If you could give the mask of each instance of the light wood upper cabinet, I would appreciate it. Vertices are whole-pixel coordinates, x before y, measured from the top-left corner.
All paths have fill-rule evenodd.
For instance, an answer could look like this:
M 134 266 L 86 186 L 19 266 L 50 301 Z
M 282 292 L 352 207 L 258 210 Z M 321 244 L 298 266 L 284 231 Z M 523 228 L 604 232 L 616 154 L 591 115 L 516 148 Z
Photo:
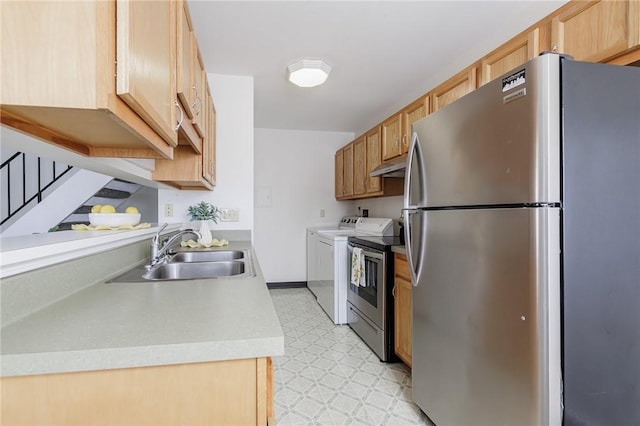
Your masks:
M 117 94 L 162 137 L 174 147 L 177 143 L 177 129 L 175 116 L 175 74 L 176 14 L 174 1 L 155 1 L 145 2 L 139 1 L 117 0 L 117 35 Z
M 191 39 L 193 31 L 189 11 L 186 1 L 179 0 L 177 6 L 177 12 L 176 51 L 177 55 L 176 70 L 176 90 L 178 99 L 183 106 L 184 111 L 187 117 L 191 119 L 194 115 L 192 105 L 193 92 L 195 89 L 193 86 L 193 78 L 192 74 L 193 60 L 191 46 Z
M 194 117 L 192 118 L 192 122 L 196 130 L 201 137 L 206 137 L 206 128 L 207 128 L 204 116 L 205 114 L 206 90 L 205 85 L 206 73 L 203 61 L 194 35 L 192 33 L 192 52 L 194 60 L 193 78 L 195 90 L 193 91 L 194 95 L 192 106 L 194 107 Z
M 376 126 L 375 128 L 366 133 L 366 159 L 367 181 L 367 193 L 374 194 L 382 191 L 382 178 L 378 177 L 372 177 L 367 174 L 369 173 L 381 164 L 381 131 L 380 126 Z
M 636 0 L 603 0 L 587 2 L 579 1 L 571 2 L 561 9 L 559 13 L 552 19 L 552 45 L 557 46 L 558 52 L 569 54 L 576 60 L 594 62 L 603 62 L 620 55 L 640 45 L 640 3 Z
M 204 179 L 214 186 L 216 185 L 216 114 L 213 100 L 207 88 L 206 95 L 206 110 L 205 119 L 207 124 L 205 142 L 203 148 L 203 175 Z
M 174 151 L 174 158 L 170 160 L 156 160 L 155 169 L 152 175 L 153 180 L 167 184 L 183 190 L 213 190 L 216 183 L 216 118 L 213 100 L 209 93 L 205 75 L 205 82 L 207 89 L 205 90 L 204 119 L 207 126 L 206 135 L 202 148 L 202 154 L 195 153 L 188 142 L 182 140 L 185 136 L 185 132 L 179 131 L 179 144 Z
M 403 127 L 401 141 L 401 153 L 405 154 L 408 152 L 411 141 L 412 131 L 411 125 L 428 114 L 429 110 L 429 96 L 423 96 L 406 107 L 401 111 Z
M 492 52 L 481 61 L 481 84 L 483 85 L 518 66 L 539 55 L 540 51 L 540 30 L 536 28 L 527 34 L 524 34 L 511 40 Z
M 541 52 L 555 49 L 561 53 L 568 53 L 578 60 L 626 65 L 640 61 L 640 0 L 576 0 L 568 3 L 530 27 L 490 53 L 379 124 L 366 134 L 366 169 L 368 173 L 382 162 L 400 157 L 408 151 L 411 141 L 411 127 L 414 122 L 442 108 L 476 89 L 480 81 L 484 84 L 538 56 Z M 386 177 L 382 179 L 368 177 L 366 182 L 367 188 L 363 195 L 360 181 L 361 169 L 361 141 L 356 149 L 351 148 L 349 159 L 344 158 L 344 147 L 336 156 L 336 198 L 347 199 L 403 194 L 402 179 Z M 337 183 L 346 181 L 347 174 L 353 171 L 346 168 L 354 165 L 356 161 L 355 194 L 343 192 L 344 185 Z M 379 152 L 376 144 L 382 145 Z M 376 155 L 381 151 L 381 159 Z
M 365 136 L 362 136 L 353 142 L 353 174 L 354 178 L 353 185 L 353 195 L 364 195 L 367 191 L 367 180 L 368 172 L 366 158 L 367 149 L 366 148 L 366 140 Z
M 179 143 L 191 146 L 196 153 L 201 154 L 203 150 L 203 135 L 196 128 L 194 121 L 196 114 L 196 84 L 194 80 L 196 64 L 193 47 L 194 38 L 189 11 L 186 1 L 177 1 L 176 15 L 176 51 L 177 55 L 176 68 L 176 93 L 179 103 L 177 107 L 180 114 L 179 123 L 180 131 Z M 200 87 L 200 93 L 204 93 Z
M 382 140 L 382 157 L 383 161 L 399 156 L 402 152 L 401 140 L 402 134 L 402 113 L 398 113 L 387 119 L 381 124 Z
M 395 273 L 393 293 L 394 297 L 394 351 L 402 361 L 410 367 L 412 366 L 412 285 L 406 256 L 395 252 L 394 259 L 394 268 Z
M 431 92 L 432 106 L 431 110 L 434 112 L 458 99 L 476 89 L 477 87 L 477 70 L 476 66 L 472 66 L 464 70 L 437 87 Z
M 176 95 L 182 115 L 179 126 L 178 137 L 179 146 L 175 149 L 173 161 L 157 160 L 152 179 L 181 189 L 204 190 L 213 190 L 216 184 L 216 114 L 206 75 L 191 26 L 187 2 L 179 1 L 176 13 L 177 32 L 176 49 L 178 56 L 176 66 L 177 82 Z
M 335 157 L 335 195 L 336 199 L 344 199 L 344 152 L 342 148 L 336 152 Z
M 171 130 L 171 115 L 176 112 L 173 105 L 169 77 L 157 90 L 138 73 L 130 82 L 134 95 L 145 94 L 140 102 L 156 110 L 144 119 L 116 94 L 116 10 L 128 6 L 126 2 L 96 1 L 67 2 L 37 1 L 2 2 L 1 27 L 1 60 L 0 121 L 4 124 L 63 148 L 88 156 L 150 158 L 171 158 L 176 140 L 175 131 Z M 126 14 L 131 26 L 129 35 L 138 34 L 137 25 L 146 31 L 155 26 L 147 13 L 142 18 L 137 10 Z M 146 51 L 142 51 L 139 58 L 128 57 L 127 67 L 139 71 L 142 63 L 151 63 Z M 173 73 L 173 64 L 165 70 L 155 70 L 155 77 L 168 76 Z M 161 28 L 161 34 L 152 35 L 167 41 L 171 34 L 171 28 Z M 170 45 L 166 44 L 166 52 L 159 54 L 165 64 L 170 55 Z M 163 24 L 170 25 L 171 18 L 163 12 L 159 18 Z M 146 8 L 149 2 L 137 2 L 139 7 Z M 141 43 L 147 42 L 144 34 Z
M 343 197 L 352 197 L 354 194 L 354 144 L 352 143 L 343 148 Z

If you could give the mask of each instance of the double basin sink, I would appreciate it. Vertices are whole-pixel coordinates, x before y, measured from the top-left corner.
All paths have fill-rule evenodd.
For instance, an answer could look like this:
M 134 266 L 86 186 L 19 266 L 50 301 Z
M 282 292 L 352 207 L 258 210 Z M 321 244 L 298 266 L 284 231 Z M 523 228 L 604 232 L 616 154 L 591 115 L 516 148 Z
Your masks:
M 166 261 L 151 267 L 144 265 L 138 266 L 107 282 L 139 282 L 223 278 L 246 278 L 255 276 L 255 273 L 249 250 L 215 250 L 209 251 L 197 250 L 192 251 L 180 251 L 170 256 Z

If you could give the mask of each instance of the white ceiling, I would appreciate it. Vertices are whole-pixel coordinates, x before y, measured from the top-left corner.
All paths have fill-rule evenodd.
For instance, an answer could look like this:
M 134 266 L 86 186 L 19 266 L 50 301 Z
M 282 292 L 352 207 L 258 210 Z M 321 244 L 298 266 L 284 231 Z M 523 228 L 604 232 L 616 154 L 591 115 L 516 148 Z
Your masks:
M 363 132 L 561 6 L 567 0 L 545 1 L 377 1 L 219 1 L 189 0 L 190 13 L 207 72 L 254 77 L 255 127 L 285 129 Z M 325 85 L 305 89 L 294 86 L 286 80 L 286 65 L 304 58 L 325 60 L 333 69 Z

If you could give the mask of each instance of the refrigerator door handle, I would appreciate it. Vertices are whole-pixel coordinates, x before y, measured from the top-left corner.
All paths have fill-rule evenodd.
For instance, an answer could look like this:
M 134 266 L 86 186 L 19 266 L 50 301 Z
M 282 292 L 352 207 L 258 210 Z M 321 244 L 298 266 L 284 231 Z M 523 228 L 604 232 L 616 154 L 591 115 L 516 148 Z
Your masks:
M 419 203 L 424 203 L 424 171 L 422 170 L 423 164 L 417 132 L 413 132 L 410 146 L 408 154 L 405 178 L 403 219 L 404 221 L 405 243 L 408 263 L 410 271 L 412 285 L 417 287 L 420 274 L 421 265 L 417 265 L 418 269 L 417 271 L 414 259 L 420 260 L 419 252 L 417 258 L 412 251 L 412 238 L 411 215 L 420 213 L 417 206 L 412 205 L 411 198 L 412 179 L 415 178 L 419 179 L 419 185 L 418 189 L 420 196 Z M 414 162 L 416 162 L 418 176 L 412 176 Z M 417 234 L 419 239 L 424 233 L 420 232 Z M 417 233 L 413 232 L 414 236 Z
M 422 168 L 421 157 L 419 151 L 419 145 L 417 133 L 412 133 L 412 138 L 408 153 L 406 169 L 405 176 L 404 199 L 403 205 L 404 209 L 414 209 L 417 207 L 411 204 L 411 198 L 410 200 L 412 177 L 412 173 L 414 161 L 417 159 L 418 161 L 417 166 Z M 419 174 L 421 174 L 423 170 L 419 170 Z M 419 179 L 422 176 L 418 176 Z M 422 191 L 422 188 L 419 189 Z M 416 157 L 417 152 L 417 158 Z
M 414 261 L 414 256 L 412 252 L 411 227 L 411 222 L 410 217 L 414 214 L 421 214 L 421 211 L 411 210 L 405 210 L 403 217 L 404 222 L 405 242 L 406 252 L 407 256 L 407 260 L 410 272 L 411 282 L 414 287 L 418 285 L 418 278 L 420 275 L 420 270 L 416 270 L 416 267 Z M 421 265 L 418 265 L 418 268 L 421 269 Z

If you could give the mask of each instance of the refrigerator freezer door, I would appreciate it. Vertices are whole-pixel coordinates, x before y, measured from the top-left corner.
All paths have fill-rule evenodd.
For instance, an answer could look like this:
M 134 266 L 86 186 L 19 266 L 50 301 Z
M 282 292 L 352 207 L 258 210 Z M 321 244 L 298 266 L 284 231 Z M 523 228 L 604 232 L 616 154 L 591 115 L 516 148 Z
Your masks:
M 559 295 L 560 291 L 559 208 L 520 208 L 516 209 L 472 209 L 423 211 L 427 234 L 422 267 L 428 272 L 428 279 L 422 278 L 413 290 L 413 399 L 436 425 L 557 425 L 561 424 Z
M 417 133 L 424 163 L 426 201 L 417 207 L 435 207 L 537 203 L 556 203 L 560 201 L 560 137 L 559 58 L 555 55 L 545 55 L 530 61 L 503 79 L 497 79 L 413 124 L 413 132 Z

